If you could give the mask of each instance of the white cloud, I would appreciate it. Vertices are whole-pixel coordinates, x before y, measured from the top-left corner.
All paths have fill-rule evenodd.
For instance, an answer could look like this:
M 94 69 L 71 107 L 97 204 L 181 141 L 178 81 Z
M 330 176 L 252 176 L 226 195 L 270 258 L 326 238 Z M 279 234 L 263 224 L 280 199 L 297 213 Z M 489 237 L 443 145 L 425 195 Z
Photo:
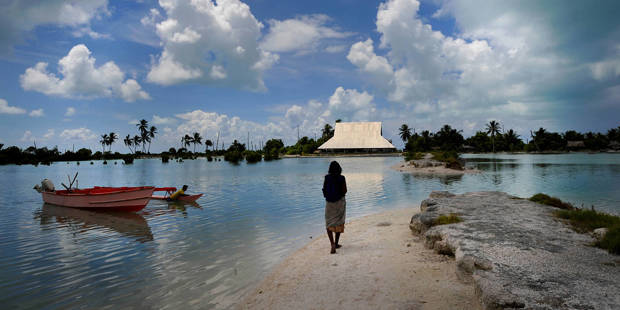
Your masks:
M 31 111 L 29 114 L 29 116 L 34 117 L 40 117 L 44 116 L 44 112 L 42 108 L 38 109 L 36 109 Z
M 238 0 L 220 1 L 216 3 L 210 0 L 200 1 L 178 1 L 161 0 L 160 5 L 166 13 L 165 20 L 157 10 L 151 10 L 150 15 L 142 19 L 143 25 L 154 25 L 163 47 L 162 53 L 153 59 L 147 78 L 150 82 L 162 85 L 169 85 L 187 82 L 196 82 L 206 84 L 225 85 L 255 91 L 262 91 L 266 89 L 262 78 L 263 72 L 272 66 L 279 57 L 260 48 L 258 43 L 263 25 L 254 18 L 248 5 Z
M 59 136 L 64 139 L 69 140 L 78 140 L 85 141 L 92 140 L 97 138 L 97 135 L 93 133 L 90 129 L 82 127 L 81 128 L 71 129 L 66 129 L 61 132 Z
M 347 59 L 354 64 L 375 89 L 385 94 L 389 101 L 397 103 L 403 119 L 430 127 L 435 123 L 442 122 L 456 124 L 466 118 L 470 124 L 484 122 L 486 118 L 515 115 L 520 117 L 522 124 L 536 119 L 542 122 L 549 119 L 558 119 L 558 111 L 569 111 L 578 106 L 585 111 L 601 97 L 607 87 L 618 84 L 620 74 L 619 49 L 613 49 L 619 40 L 620 26 L 604 27 L 614 20 L 611 14 L 598 14 L 610 10 L 609 5 L 591 6 L 576 2 L 567 3 L 567 7 L 552 11 L 542 2 L 514 3 L 486 1 L 482 3 L 454 0 L 438 1 L 439 9 L 433 18 L 453 17 L 460 31 L 449 36 L 433 29 L 429 23 L 419 15 L 419 2 L 415 0 L 389 0 L 379 6 L 376 23 L 380 39 L 376 48 L 371 38 L 351 45 Z M 591 18 L 582 18 L 588 27 L 574 22 L 570 11 L 582 11 Z M 593 23 L 599 17 L 608 21 Z
M 345 121 L 367 121 L 376 120 L 380 117 L 377 113 L 377 110 L 373 102 L 374 97 L 366 92 L 361 93 L 354 89 L 345 89 L 342 87 L 338 87 L 329 99 L 326 111 L 321 115 L 327 120 L 341 119 Z
M 153 115 L 153 118 L 152 123 L 156 125 L 168 125 L 173 124 L 177 121 L 173 118 L 169 117 L 161 117 L 157 115 Z
M 237 140 L 242 143 L 246 143 L 248 132 L 251 134 L 251 139 L 255 144 L 262 140 L 263 142 L 270 138 L 282 136 L 284 133 L 281 127 L 271 122 L 264 125 L 254 122 L 242 120 L 238 117 L 230 117 L 224 114 L 219 114 L 215 112 L 208 112 L 201 110 L 196 110 L 186 113 L 179 114 L 175 115 L 182 120 L 182 124 L 177 127 L 176 131 L 168 132 L 164 131 L 164 139 L 173 142 L 178 142 L 183 135 L 198 132 L 206 139 L 210 140 L 215 144 L 218 133 L 220 134 L 219 143 L 225 143 L 227 147 L 233 140 Z
M 29 1 L 13 0 L 3 1 L 0 13 L 0 50 L 7 50 L 24 37 L 24 33 L 32 30 L 41 25 L 53 25 L 76 28 L 75 35 L 89 35 L 93 37 L 90 32 L 96 33 L 91 30 L 89 24 L 92 19 L 101 16 L 109 14 L 107 7 L 108 0 L 93 0 L 87 1 L 65 0 Z M 89 29 L 90 31 L 80 31 L 80 29 Z
M 325 48 L 325 51 L 329 53 L 339 53 L 344 51 L 348 48 L 347 47 L 346 45 L 330 45 Z
M 219 131 L 220 135 L 220 141 L 229 144 L 235 139 L 245 144 L 248 132 L 250 133 L 250 139 L 256 143 L 272 138 L 283 139 L 285 143 L 296 143 L 298 128 L 301 136 L 307 136 L 311 138 L 320 137 L 323 126 L 328 123 L 333 125 L 336 119 L 341 119 L 345 121 L 373 121 L 382 119 L 382 112 L 378 110 L 373 102 L 373 96 L 365 92 L 338 87 L 325 103 L 315 100 L 310 100 L 304 105 L 292 105 L 282 110 L 278 109 L 282 114 L 273 116 L 269 122 L 263 124 L 221 114 L 200 110 L 174 115 L 181 120 L 181 124 L 174 130 L 164 130 L 163 139 L 169 143 L 178 143 L 183 135 L 198 132 L 206 139 L 211 139 L 214 144 Z
M 352 35 L 349 33 L 342 32 L 324 25 L 331 19 L 325 15 L 318 14 L 316 15 L 306 15 L 295 18 L 280 21 L 276 20 L 269 20 L 269 31 L 261 43 L 261 47 L 267 51 L 278 52 L 286 52 L 315 49 L 322 39 L 340 39 Z
M 111 35 L 109 34 L 99 33 L 95 31 L 94 31 L 89 27 L 82 27 L 72 32 L 73 36 L 78 37 L 88 36 L 93 39 L 112 39 Z
M 65 116 L 69 117 L 75 115 L 76 111 L 77 110 L 73 107 L 68 107 L 66 111 Z
M 593 78 L 600 81 L 608 79 L 612 79 L 620 76 L 620 50 L 617 59 L 611 59 L 593 63 L 589 66 L 592 73 Z
M 28 130 L 26 130 L 20 140 L 21 141 L 30 141 L 33 137 L 32 132 Z
M 125 80 L 125 75 L 115 63 L 111 61 L 95 68 L 95 58 L 91 56 L 90 50 L 84 44 L 78 44 L 72 48 L 66 56 L 59 60 L 58 69 L 60 77 L 47 71 L 48 63 L 40 62 L 33 67 L 27 69 L 20 77 L 21 86 L 26 90 L 38 91 L 44 94 L 71 98 L 121 97 L 126 103 L 141 99 L 150 99 L 150 97 L 133 78 Z
M 46 140 L 50 139 L 51 138 L 55 135 L 55 130 L 53 129 L 48 129 L 46 133 L 43 135 L 43 139 Z
M 3 99 L 0 99 L 0 114 L 25 114 L 27 111 L 25 109 L 19 108 L 20 107 L 9 106 L 7 101 Z
M 381 56 L 377 56 L 374 52 L 373 42 L 370 38 L 365 41 L 353 44 L 347 56 L 348 60 L 355 65 L 362 71 L 369 74 L 377 84 L 384 84 L 383 87 L 387 87 L 392 83 L 394 73 L 392 67 L 388 62 L 386 58 Z

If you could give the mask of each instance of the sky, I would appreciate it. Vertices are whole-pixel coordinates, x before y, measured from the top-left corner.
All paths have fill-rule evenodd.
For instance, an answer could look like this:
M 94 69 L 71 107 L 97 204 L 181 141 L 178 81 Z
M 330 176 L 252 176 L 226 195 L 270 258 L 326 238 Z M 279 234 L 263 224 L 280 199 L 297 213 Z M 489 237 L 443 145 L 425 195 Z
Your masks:
M 138 134 L 135 123 L 144 118 L 159 131 L 150 149 L 157 152 L 180 146 L 181 136 L 198 132 L 207 139 L 228 145 L 235 139 L 257 145 L 271 138 L 282 139 L 287 145 L 294 144 L 298 135 L 318 138 L 324 125 L 341 121 L 382 121 L 383 135 L 401 147 L 397 129 L 403 123 L 418 131 L 436 131 L 446 123 L 462 131 L 465 138 L 484 128 L 490 120 L 498 120 L 504 129 L 515 129 L 525 141 L 538 127 L 561 132 L 568 130 L 603 132 L 620 125 L 620 1 L 563 1 L 397 0 L 375 1 L 336 0 L 292 1 L 258 0 L 162 0 L 158 1 L 70 0 L 25 1 L 0 0 L 0 143 L 27 147 L 34 144 L 64 149 L 87 147 L 97 151 L 101 134 L 114 132 L 121 137 L 112 147 L 112 151 L 128 152 L 121 139 Z

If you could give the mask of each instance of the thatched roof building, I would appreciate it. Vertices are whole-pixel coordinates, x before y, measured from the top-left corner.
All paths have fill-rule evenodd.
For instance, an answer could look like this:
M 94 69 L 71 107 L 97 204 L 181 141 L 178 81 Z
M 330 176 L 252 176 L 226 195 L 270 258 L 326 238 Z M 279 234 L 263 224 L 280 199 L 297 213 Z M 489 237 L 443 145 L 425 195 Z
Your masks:
M 585 146 L 585 145 L 584 141 L 567 141 L 567 148 L 584 148 Z
M 333 137 L 319 147 L 322 152 L 390 152 L 397 150 L 392 144 L 382 136 L 382 127 L 381 122 L 341 122 L 335 124 L 335 131 Z

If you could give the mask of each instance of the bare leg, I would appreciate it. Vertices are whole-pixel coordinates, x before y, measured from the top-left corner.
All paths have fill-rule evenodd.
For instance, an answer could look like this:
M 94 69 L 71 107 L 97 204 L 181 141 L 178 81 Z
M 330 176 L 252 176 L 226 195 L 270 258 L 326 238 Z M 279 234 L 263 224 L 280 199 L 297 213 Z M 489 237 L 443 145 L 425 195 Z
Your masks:
M 331 250 L 330 252 L 331 254 L 335 254 L 336 253 L 336 249 L 335 245 L 332 231 L 328 230 L 327 229 L 327 233 L 330 241 L 331 246 Z
M 335 235 L 335 247 L 336 249 L 341 247 L 342 246 L 338 244 L 339 242 L 340 234 L 342 233 L 336 232 Z

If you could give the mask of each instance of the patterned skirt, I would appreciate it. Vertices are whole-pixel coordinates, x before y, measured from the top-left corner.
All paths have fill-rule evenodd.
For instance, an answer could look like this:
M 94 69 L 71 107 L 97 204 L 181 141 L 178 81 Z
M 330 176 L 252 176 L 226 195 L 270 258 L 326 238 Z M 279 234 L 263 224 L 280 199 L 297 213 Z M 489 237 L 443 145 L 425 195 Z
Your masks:
M 326 226 L 327 230 L 334 232 L 342 233 L 344 232 L 344 228 L 346 212 L 346 201 L 344 196 L 339 201 L 335 202 L 326 202 L 325 211 L 325 216 Z

